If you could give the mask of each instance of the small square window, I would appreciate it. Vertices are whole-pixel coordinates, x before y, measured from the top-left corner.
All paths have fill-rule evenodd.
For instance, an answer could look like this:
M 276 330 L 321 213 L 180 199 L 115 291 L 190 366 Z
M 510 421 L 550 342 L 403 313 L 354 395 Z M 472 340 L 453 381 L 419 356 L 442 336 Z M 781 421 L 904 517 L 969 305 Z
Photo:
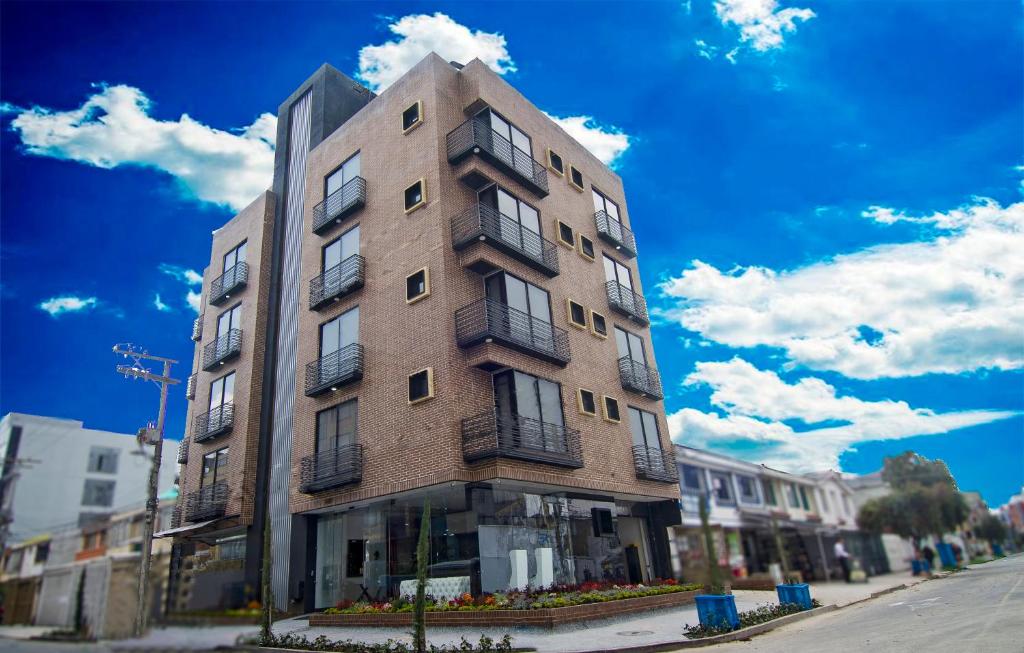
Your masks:
M 568 298 L 567 303 L 567 314 L 569 323 L 574 326 L 581 329 L 587 329 L 587 320 L 586 309 L 580 304 Z
M 594 244 L 592 240 L 582 234 L 578 234 L 578 253 L 585 258 L 591 261 L 595 261 L 595 253 Z
M 425 204 L 427 199 L 426 192 L 425 179 L 420 179 L 408 187 L 404 192 L 404 200 L 405 212 L 409 213 L 419 208 Z
M 608 396 L 603 396 L 603 418 L 607 421 L 617 423 L 621 421 L 621 418 L 618 400 Z
M 556 220 L 556 233 L 558 241 L 562 244 L 570 248 L 575 248 L 575 235 L 572 227 L 560 220 Z
M 427 297 L 430 293 L 430 289 L 429 268 L 423 268 L 406 277 L 406 299 L 407 303 L 411 304 Z
M 432 368 L 426 368 L 410 375 L 408 378 L 408 400 L 409 404 L 415 404 L 425 401 L 434 397 L 433 373 Z
M 564 164 L 562 158 L 556 153 L 549 148 L 547 150 L 547 154 L 548 168 L 560 176 L 564 176 Z
M 596 400 L 595 395 L 592 391 L 580 388 L 582 389 L 578 389 L 577 396 L 578 409 L 581 414 L 592 416 L 596 416 Z
M 605 316 L 590 309 L 590 327 L 593 334 L 602 338 L 607 338 L 608 335 L 607 324 Z
M 582 173 L 574 166 L 570 164 L 569 169 L 569 179 L 570 185 L 577 189 L 578 191 L 583 192 L 584 190 L 584 181 Z
M 423 123 L 423 114 L 422 101 L 417 101 L 408 107 L 402 114 L 402 125 L 403 133 L 408 133 Z

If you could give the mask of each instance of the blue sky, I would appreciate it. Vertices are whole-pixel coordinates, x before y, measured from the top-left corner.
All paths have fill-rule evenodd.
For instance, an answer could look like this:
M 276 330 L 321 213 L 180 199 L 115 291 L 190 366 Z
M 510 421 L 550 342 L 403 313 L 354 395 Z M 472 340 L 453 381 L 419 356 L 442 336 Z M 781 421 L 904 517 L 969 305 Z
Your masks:
M 627 188 L 629 212 L 640 248 L 644 289 L 657 318 L 652 331 L 676 440 L 797 471 L 833 467 L 858 474 L 879 468 L 883 456 L 909 449 L 946 460 L 964 489 L 978 489 L 995 506 L 1024 485 L 1024 244 L 1021 5 L 1017 1 L 828 3 L 762 0 L 691 1 L 683 3 L 434 4 L 2 3 L 2 102 L 0 410 L 76 417 L 93 427 L 132 432 L 156 413 L 157 389 L 116 376 L 110 346 L 124 340 L 182 360 L 177 376 L 186 377 L 192 350 L 189 270 L 201 270 L 208 258 L 210 233 L 269 181 L 274 111 L 281 100 L 324 61 L 381 88 L 432 47 L 451 60 L 479 56 L 619 171 Z M 183 433 L 186 403 L 179 389 L 170 402 L 168 436 Z M 47 25 L 47 48 L 37 45 L 39 24 Z

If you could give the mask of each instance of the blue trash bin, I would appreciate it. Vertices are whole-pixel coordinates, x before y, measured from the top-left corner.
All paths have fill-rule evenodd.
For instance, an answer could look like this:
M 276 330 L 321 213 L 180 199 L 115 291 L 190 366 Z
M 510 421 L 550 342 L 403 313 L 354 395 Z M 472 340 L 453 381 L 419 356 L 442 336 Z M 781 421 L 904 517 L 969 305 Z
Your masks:
M 916 559 L 911 561 L 912 569 L 912 575 L 916 576 L 924 572 L 925 561 Z
M 707 627 L 721 628 L 726 627 L 734 629 L 739 628 L 740 622 L 735 603 L 735 595 L 728 594 L 726 595 L 699 595 L 695 596 L 699 620 L 701 625 Z
M 941 563 L 944 568 L 955 568 L 957 565 L 956 558 L 951 544 L 946 542 L 940 542 L 935 545 L 940 558 Z
M 780 604 L 797 604 L 803 609 L 807 610 L 813 608 L 809 589 L 809 585 L 805 583 L 797 584 L 781 584 L 776 586 Z

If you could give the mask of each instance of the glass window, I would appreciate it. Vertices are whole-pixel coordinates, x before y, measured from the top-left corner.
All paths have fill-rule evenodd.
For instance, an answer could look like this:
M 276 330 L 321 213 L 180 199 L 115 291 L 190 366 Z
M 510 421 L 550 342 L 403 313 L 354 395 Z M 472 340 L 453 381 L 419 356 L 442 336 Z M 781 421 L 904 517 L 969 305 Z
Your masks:
M 507 306 L 526 315 L 530 319 L 512 319 L 497 305 L 488 305 L 489 317 L 494 324 L 502 326 L 512 338 L 547 351 L 554 351 L 555 347 L 554 333 L 551 324 L 552 320 L 549 295 L 547 291 L 503 271 L 487 276 L 484 281 L 486 298 L 494 302 Z
M 594 244 L 592 240 L 580 233 L 578 237 L 579 247 L 579 251 L 582 256 L 591 260 L 595 260 L 595 253 Z
M 564 426 L 564 416 L 562 408 L 560 384 L 515 370 L 508 370 L 494 375 L 493 379 L 495 394 L 495 407 L 500 415 L 517 415 L 549 424 Z
M 433 397 L 434 392 L 432 372 L 432 368 L 427 368 L 409 376 L 408 381 L 408 400 L 410 404 L 417 403 Z
M 407 213 L 425 204 L 426 200 L 425 179 L 420 179 L 408 187 L 404 192 L 404 206 Z
M 223 406 L 232 403 L 233 399 L 233 392 L 235 380 L 235 373 L 233 372 L 211 382 L 210 390 L 209 409 L 212 411 L 219 409 Z
M 360 230 L 358 225 L 325 246 L 322 251 L 322 271 L 325 272 L 334 268 L 352 256 L 359 254 L 360 242 Z
M 777 505 L 777 500 L 776 498 L 774 484 L 770 481 L 766 479 L 762 479 L 761 484 L 766 503 L 770 505 Z
M 594 334 L 603 337 L 607 337 L 608 334 L 606 318 L 601 314 L 591 310 L 590 315 L 591 329 Z
M 95 446 L 90 448 L 89 458 L 87 472 L 117 474 L 119 450 L 112 448 Z
M 799 488 L 800 497 L 802 506 L 804 510 L 810 510 L 810 507 L 807 492 L 805 487 L 801 485 Z
M 572 227 L 560 220 L 556 220 L 557 233 L 558 239 L 561 243 L 571 247 L 575 247 L 575 236 Z
M 574 166 L 570 164 L 569 169 L 569 179 L 572 186 L 581 191 L 584 191 L 584 181 L 582 173 Z
M 635 408 L 631 406 L 628 408 L 631 432 L 634 446 L 641 446 L 651 449 L 661 449 L 661 445 L 657 420 L 656 416 L 652 413 Z
M 744 475 L 737 475 L 737 480 L 739 488 L 739 497 L 742 502 L 750 504 L 759 502 L 759 498 L 755 478 Z
M 336 318 L 320 326 L 320 357 L 323 358 L 338 351 L 344 347 L 358 342 L 358 329 L 359 311 L 358 307 L 354 307 Z
M 203 463 L 200 482 L 200 487 L 207 487 L 223 480 L 226 472 L 227 459 L 229 449 L 226 447 L 219 450 L 208 453 L 203 456 Z
M 422 123 L 422 101 L 417 101 L 408 107 L 402 114 L 402 126 L 403 132 L 407 132 Z
M 548 167 L 553 171 L 560 176 L 564 174 L 564 165 L 561 156 L 556 153 L 549 148 L 547 152 Z
M 596 415 L 596 399 L 594 394 L 591 390 L 579 389 L 578 392 L 578 404 L 579 412 L 586 415 Z
M 597 190 L 592 188 L 592 193 L 594 204 L 595 212 L 604 212 L 610 218 L 617 222 L 621 222 L 618 205 L 610 200 Z
M 645 346 L 643 340 L 637 335 L 615 326 L 615 336 L 619 358 L 625 358 L 642 364 L 646 364 Z
M 427 268 L 423 268 L 412 274 L 406 278 L 406 299 L 407 303 L 412 303 L 427 296 L 430 292 L 429 283 L 429 272 Z
M 81 505 L 86 506 L 95 506 L 108 507 L 113 505 L 114 493 L 116 482 L 112 480 L 106 480 L 86 479 L 83 490 Z
M 360 175 L 360 153 L 357 152 L 334 171 L 327 176 L 325 180 L 325 196 L 329 196 L 340 190 L 348 183 Z
M 585 308 L 580 304 L 568 298 L 567 302 L 568 312 L 568 321 L 574 326 L 581 328 L 587 328 L 587 313 Z
M 34 561 L 36 564 L 45 562 L 48 558 L 50 549 L 50 542 L 43 542 L 36 546 Z
M 612 397 L 604 396 L 603 401 L 604 419 L 611 422 L 617 422 L 621 421 L 621 416 L 618 401 Z
M 630 290 L 633 289 L 631 277 L 631 272 L 629 268 L 608 256 L 604 254 L 604 263 L 606 275 L 606 281 L 614 281 Z
M 318 453 L 337 449 L 344 446 L 355 444 L 357 440 L 357 399 L 352 399 L 336 406 L 319 412 L 317 416 L 316 449 Z
M 730 476 L 725 473 L 716 472 L 712 471 L 710 474 L 711 478 L 711 489 L 718 504 L 730 505 L 735 503 L 732 490 Z
M 496 185 L 492 185 L 478 192 L 478 202 L 498 211 L 498 235 L 502 240 L 516 248 L 537 257 L 543 257 L 543 243 L 539 211 Z
M 226 272 L 239 263 L 245 262 L 246 256 L 247 242 L 243 242 L 223 256 L 223 271 Z
M 241 312 L 241 302 L 232 308 L 224 312 L 218 317 L 217 330 L 217 337 L 219 338 L 228 335 L 231 330 L 240 328 Z
M 683 487 L 687 489 L 702 492 L 704 491 L 705 484 L 704 477 L 704 469 L 686 464 L 681 465 L 681 478 Z
M 787 486 L 787 491 L 789 503 L 790 507 L 795 508 L 800 508 L 800 501 L 796 486 L 796 485 L 790 482 Z

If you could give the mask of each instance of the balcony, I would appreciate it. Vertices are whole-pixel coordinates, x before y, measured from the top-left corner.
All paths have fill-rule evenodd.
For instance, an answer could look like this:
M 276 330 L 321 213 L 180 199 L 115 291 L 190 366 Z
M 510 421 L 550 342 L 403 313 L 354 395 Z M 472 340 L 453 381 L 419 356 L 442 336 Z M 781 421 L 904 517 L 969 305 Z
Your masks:
M 301 462 L 300 475 L 300 489 L 302 493 L 310 494 L 324 490 L 360 482 L 362 477 L 362 446 L 358 444 L 352 444 L 321 452 L 311 456 L 304 457 Z
M 207 441 L 231 430 L 233 423 L 233 403 L 226 403 L 194 418 L 193 439 L 198 443 Z
M 195 522 L 216 519 L 224 516 L 229 493 L 227 482 L 218 482 L 188 494 L 186 501 L 186 521 Z
M 219 305 L 227 301 L 230 297 L 230 293 L 241 289 L 247 284 L 248 278 L 248 265 L 244 262 L 239 262 L 227 270 L 219 277 L 213 280 L 210 285 L 209 298 L 210 305 Z
M 203 369 L 209 371 L 240 354 L 240 350 L 242 335 L 241 329 L 230 329 L 228 332 L 220 336 L 213 342 L 209 344 L 204 348 L 203 360 Z
M 188 462 L 189 444 L 189 439 L 187 435 L 182 438 L 179 444 L 177 454 L 177 464 L 185 464 Z
M 656 369 L 647 365 L 642 361 L 635 360 L 628 357 L 623 357 L 618 360 L 621 384 L 624 389 L 641 394 L 652 399 L 663 399 L 663 393 L 659 375 Z
M 538 197 L 546 197 L 549 193 L 546 169 L 527 152 L 519 148 L 502 136 L 493 131 L 487 121 L 471 118 L 449 133 L 446 138 L 449 163 L 457 164 L 471 154 L 475 154 L 521 183 Z
M 203 324 L 204 314 L 200 314 L 194 321 L 193 323 L 191 339 L 195 342 L 199 342 L 202 338 Z
M 583 466 L 579 431 L 561 425 L 543 422 L 523 416 L 501 414 L 493 409 L 473 417 L 464 419 L 461 423 L 464 459 L 468 462 L 497 458 L 506 458 L 578 469 Z
M 629 288 L 615 281 L 608 281 L 606 285 L 609 304 L 612 309 L 626 316 L 635 322 L 645 326 L 649 324 L 649 319 L 645 300 L 643 296 L 634 292 Z
M 631 259 L 637 255 L 634 233 L 619 221 L 612 218 L 603 210 L 595 212 L 595 221 L 597 232 L 600 238 L 615 247 L 615 249 Z
M 188 377 L 186 382 L 185 391 L 187 400 L 194 400 L 196 395 L 197 383 L 197 374 L 193 374 Z
M 353 255 L 314 278 L 310 282 L 309 309 L 314 310 L 319 310 L 327 306 L 358 289 L 363 287 L 365 280 L 365 259 L 360 255 Z
M 640 445 L 635 445 L 632 450 L 637 479 L 674 483 L 679 483 L 678 471 L 674 455 L 674 451 Z
M 510 218 L 501 214 L 497 209 L 485 204 L 477 203 L 451 220 L 453 247 L 456 251 L 464 249 L 477 242 L 483 242 L 549 277 L 553 277 L 559 275 L 559 267 L 557 251 L 555 244 Z
M 312 231 L 321 236 L 335 225 L 340 223 L 346 218 L 365 206 L 366 200 L 366 180 L 357 176 L 350 180 L 339 189 L 329 195 L 322 201 L 313 207 Z
M 531 316 L 527 313 L 492 299 L 483 299 L 460 309 L 455 313 L 456 339 L 459 347 L 468 348 L 486 342 L 493 342 L 564 367 L 571 360 L 568 334 L 565 330 Z
M 305 391 L 306 396 L 316 396 L 336 389 L 341 386 L 358 380 L 363 377 L 364 365 L 364 347 L 359 344 L 351 344 L 307 364 L 306 368 Z

